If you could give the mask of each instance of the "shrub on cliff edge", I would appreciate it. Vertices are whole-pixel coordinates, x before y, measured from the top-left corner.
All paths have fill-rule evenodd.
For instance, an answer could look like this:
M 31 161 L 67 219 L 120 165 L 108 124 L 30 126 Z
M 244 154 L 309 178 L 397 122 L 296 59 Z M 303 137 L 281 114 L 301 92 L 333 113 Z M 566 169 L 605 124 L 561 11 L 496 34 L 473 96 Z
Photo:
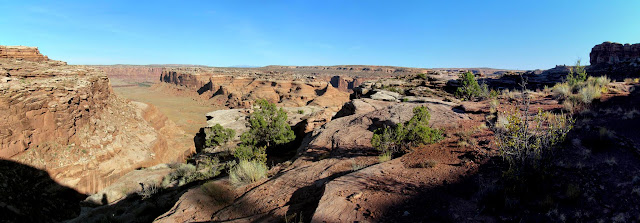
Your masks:
M 250 130 L 241 135 L 242 144 L 260 147 L 264 146 L 268 147 L 287 143 L 294 140 L 295 136 L 293 131 L 287 122 L 287 114 L 282 108 L 278 109 L 274 103 L 271 103 L 264 99 L 256 100 L 257 108 L 249 119 Z

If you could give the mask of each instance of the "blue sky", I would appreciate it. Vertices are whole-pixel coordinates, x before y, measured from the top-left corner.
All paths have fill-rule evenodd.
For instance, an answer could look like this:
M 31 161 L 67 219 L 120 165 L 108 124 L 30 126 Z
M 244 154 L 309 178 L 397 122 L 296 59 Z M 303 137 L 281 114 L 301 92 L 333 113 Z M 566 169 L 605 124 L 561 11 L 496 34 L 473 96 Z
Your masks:
M 573 64 L 577 58 L 588 63 L 590 48 L 605 41 L 628 43 L 640 43 L 640 1 L 454 1 L 350 1 L 346 0 L 328 1 L 70 1 L 30 1 L 0 0 L 0 45 L 17 45 L 38 46 L 43 53 L 54 59 L 67 61 L 72 64 L 197 64 L 215 66 L 256 65 L 333 65 L 356 64 L 420 67 L 485 67 L 519 69 L 547 69 L 559 64 Z

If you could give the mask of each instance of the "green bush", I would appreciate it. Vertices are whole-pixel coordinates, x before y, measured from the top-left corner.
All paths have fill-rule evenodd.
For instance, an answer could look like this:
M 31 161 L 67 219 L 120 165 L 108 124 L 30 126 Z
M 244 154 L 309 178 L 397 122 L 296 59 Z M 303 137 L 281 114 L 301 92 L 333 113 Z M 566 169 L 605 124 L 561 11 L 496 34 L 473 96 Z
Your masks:
M 265 163 L 253 160 L 253 161 L 244 160 L 240 160 L 238 164 L 232 167 L 229 172 L 229 176 L 230 180 L 233 184 L 238 186 L 255 182 L 262 179 L 266 177 L 268 169 Z
M 382 152 L 383 155 L 392 155 L 396 153 L 403 153 L 407 151 L 409 147 L 418 144 L 427 144 L 434 143 L 442 139 L 443 139 L 443 131 L 439 129 L 434 129 L 429 126 L 430 115 L 428 109 L 425 107 L 421 106 L 419 107 L 415 107 L 413 111 L 414 114 L 410 120 L 404 123 L 400 123 L 394 127 L 385 126 L 374 131 L 374 134 L 371 140 L 371 143 L 373 147 Z
M 429 126 L 429 121 L 431 117 L 427 107 L 421 106 L 413 108 L 413 112 L 414 114 L 410 120 L 406 124 L 406 132 L 404 141 L 408 143 L 413 145 L 418 144 L 429 144 L 434 143 L 443 139 L 443 131 L 439 129 L 434 129 Z
M 169 186 L 173 182 L 177 182 L 177 185 L 180 186 L 196 181 L 209 179 L 218 176 L 224 168 L 217 157 L 211 158 L 208 157 L 198 161 L 197 165 L 189 164 L 180 164 L 173 172 L 168 175 L 163 179 L 162 186 L 165 187 Z
M 421 79 L 427 79 L 426 74 L 424 73 L 420 73 L 416 75 L 418 76 L 417 77 Z
M 214 126 L 205 128 L 206 139 L 205 140 L 205 146 L 208 147 L 213 147 L 225 144 L 226 143 L 232 139 L 235 135 L 235 130 L 222 127 L 219 123 Z
M 501 128 L 495 128 L 496 136 L 496 140 L 499 150 L 500 155 L 509 165 L 509 172 L 518 175 L 529 172 L 535 172 L 548 164 L 552 153 L 552 149 L 558 144 L 564 141 L 566 136 L 573 126 L 574 120 L 566 115 L 540 111 L 534 115 L 528 114 L 528 102 L 523 102 L 524 108 L 519 108 L 508 113 L 504 113 L 506 120 Z
M 570 71 L 567 77 L 566 81 L 570 86 L 574 86 L 582 82 L 586 81 L 588 76 L 587 74 L 584 66 L 581 66 L 581 60 L 577 60 L 577 61 L 574 68 L 570 68 Z
M 222 165 L 217 157 L 209 158 L 211 157 L 206 157 L 199 161 L 196 166 L 196 172 L 194 177 L 194 180 L 203 180 L 212 178 L 218 176 L 223 168 L 223 163 Z
M 234 157 L 235 157 L 239 160 L 245 160 L 249 161 L 254 160 L 260 162 L 266 163 L 266 148 L 264 147 L 258 147 L 243 145 L 238 145 L 234 150 Z
M 293 131 L 287 122 L 287 114 L 282 108 L 278 109 L 276 108 L 275 104 L 269 102 L 263 99 L 256 100 L 257 108 L 250 116 L 249 121 L 250 129 L 241 135 L 241 140 L 244 145 L 250 145 L 258 147 L 266 146 L 267 147 L 288 143 L 294 140 L 295 136 Z
M 470 72 L 466 72 L 459 75 L 458 82 L 459 82 L 461 86 L 457 88 L 456 93 L 455 91 L 455 96 L 464 100 L 471 100 L 481 95 L 482 90 L 476 79 L 474 74 Z
M 584 104 L 588 104 L 592 102 L 592 101 L 596 99 L 600 99 L 601 95 L 601 89 L 596 86 L 592 85 L 588 85 L 580 89 L 578 93 L 581 99 Z

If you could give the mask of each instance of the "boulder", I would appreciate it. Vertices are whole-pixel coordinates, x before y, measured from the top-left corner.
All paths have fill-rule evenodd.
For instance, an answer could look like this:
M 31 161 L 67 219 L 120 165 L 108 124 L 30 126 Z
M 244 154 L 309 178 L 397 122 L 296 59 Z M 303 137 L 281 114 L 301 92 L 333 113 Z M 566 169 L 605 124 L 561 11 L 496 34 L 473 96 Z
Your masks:
M 401 100 L 401 95 L 399 93 L 395 92 L 388 91 L 384 90 L 376 90 L 374 91 L 376 92 L 368 97 L 375 100 L 388 101 L 398 101 L 400 98 Z

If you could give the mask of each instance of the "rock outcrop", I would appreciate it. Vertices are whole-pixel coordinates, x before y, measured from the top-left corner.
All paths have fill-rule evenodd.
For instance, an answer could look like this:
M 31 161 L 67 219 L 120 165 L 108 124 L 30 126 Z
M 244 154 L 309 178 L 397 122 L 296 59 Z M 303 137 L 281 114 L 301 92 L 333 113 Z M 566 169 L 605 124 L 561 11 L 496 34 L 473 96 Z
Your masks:
M 233 204 L 224 207 L 212 206 L 206 203 L 195 201 L 193 195 L 196 191 L 186 193 L 172 209 L 156 220 L 160 222 L 211 221 L 229 221 L 233 220 L 271 222 L 281 221 L 286 216 L 301 215 L 308 220 L 313 216 L 313 212 L 323 196 L 325 185 L 340 177 L 353 171 L 354 162 L 364 165 L 372 165 L 378 162 L 376 155 L 377 151 L 372 147 L 370 142 L 375 126 L 397 123 L 408 120 L 411 116 L 413 107 L 423 105 L 427 106 L 432 113 L 431 122 L 436 128 L 454 124 L 461 120 L 469 119 L 464 115 L 455 113 L 450 106 L 440 103 L 400 103 L 366 100 L 354 100 L 348 110 L 340 113 L 346 116 L 334 119 L 322 127 L 315 130 L 304 139 L 298 151 L 297 159 L 290 165 L 268 180 L 252 184 L 240 189 L 241 196 L 235 200 Z M 210 208 L 207 215 L 194 215 L 194 210 L 201 210 L 205 205 Z
M 161 81 L 192 89 L 209 100 L 214 104 L 226 106 L 230 108 L 248 108 L 257 99 L 265 99 L 273 103 L 277 103 L 282 106 L 291 107 L 297 107 L 311 105 L 325 107 L 338 107 L 349 100 L 349 93 L 336 90 L 335 88 L 326 82 L 320 81 L 312 81 L 301 79 L 283 79 L 255 76 L 241 76 L 219 75 L 208 73 L 199 68 L 182 68 L 178 69 L 165 69 L 162 74 Z
M 627 77 L 636 78 L 640 75 L 640 44 L 624 44 L 608 42 L 604 42 L 604 43 L 594 46 L 590 54 L 590 60 L 591 64 L 586 71 L 592 76 L 599 76 L 606 75 L 611 78 L 620 81 Z
M 163 67 L 159 66 L 128 65 L 113 65 L 109 66 L 93 66 L 105 72 L 107 76 L 111 79 L 118 79 L 123 80 L 129 82 L 159 82 L 158 78 L 162 72 Z
M 46 61 L 50 59 L 46 56 L 42 55 L 39 51 L 37 47 L 17 46 L 0 46 L 0 58 L 5 58 L 22 59 L 32 61 Z
M 75 189 L 82 193 L 94 193 L 115 181 L 121 176 L 134 169 L 167 162 L 180 161 L 195 149 L 175 142 L 185 134 L 153 106 L 142 103 L 131 102 L 114 95 L 108 78 L 101 71 L 85 66 L 70 66 L 63 62 L 47 60 L 38 62 L 24 59 L 0 59 L 0 68 L 4 74 L 0 83 L 0 120 L 4 120 L 0 125 L 0 158 L 12 160 L 47 171 L 53 179 L 61 184 Z
M 624 62 L 633 62 L 640 63 L 640 44 L 625 44 L 609 42 L 604 42 L 593 47 L 590 56 L 590 61 L 591 65 L 604 64 L 614 64 Z

